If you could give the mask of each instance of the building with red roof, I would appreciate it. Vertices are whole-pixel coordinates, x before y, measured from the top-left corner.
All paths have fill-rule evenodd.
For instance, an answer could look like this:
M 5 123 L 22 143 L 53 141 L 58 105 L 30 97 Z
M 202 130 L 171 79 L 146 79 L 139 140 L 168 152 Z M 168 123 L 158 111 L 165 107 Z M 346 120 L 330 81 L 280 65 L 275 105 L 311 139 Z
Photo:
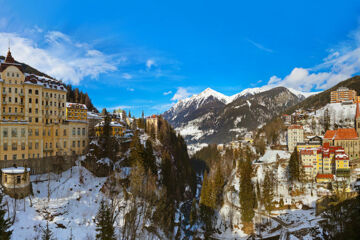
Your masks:
M 327 130 L 324 136 L 323 140 L 323 144 L 329 146 L 340 146 L 344 148 L 346 154 L 348 154 L 350 160 L 359 159 L 360 157 L 360 108 L 359 103 L 355 103 L 357 104 L 355 118 L 355 128 L 341 128 L 334 130 Z

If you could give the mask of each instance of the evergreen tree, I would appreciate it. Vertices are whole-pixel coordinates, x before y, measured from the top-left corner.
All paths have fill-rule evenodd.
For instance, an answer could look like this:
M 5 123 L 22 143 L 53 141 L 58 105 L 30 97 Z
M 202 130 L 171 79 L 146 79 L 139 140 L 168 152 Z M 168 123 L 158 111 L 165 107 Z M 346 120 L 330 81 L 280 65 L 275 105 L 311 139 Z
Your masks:
M 265 210 L 270 214 L 271 211 L 273 207 L 273 201 L 274 195 L 273 186 L 273 182 L 274 180 L 269 171 L 266 171 L 263 184 L 263 199 Z
M 208 238 L 212 233 L 213 229 L 212 224 L 212 220 L 214 212 L 213 205 L 213 201 L 211 197 L 211 182 L 209 181 L 207 173 L 205 171 L 204 175 L 200 198 L 200 216 L 202 221 L 203 221 L 205 228 L 205 238 Z
M 95 219 L 96 221 L 96 229 L 97 235 L 96 233 L 96 238 L 100 240 L 115 240 L 115 231 L 114 229 L 112 215 L 110 207 L 103 200 L 100 202 L 100 206 L 97 214 Z
M 289 178 L 291 182 L 298 181 L 299 179 L 300 172 L 299 171 L 299 161 L 297 149 L 295 148 L 293 153 L 291 155 L 289 162 L 288 168 L 289 174 Z
M 155 155 L 154 157 L 152 143 L 149 139 L 146 142 L 145 153 L 144 166 L 146 170 L 151 170 L 152 173 L 155 174 L 157 173 L 156 160 Z
M 11 223 L 9 218 L 5 218 L 6 212 L 6 210 L 4 210 L 4 205 L 2 202 L 3 198 L 3 194 L 4 193 L 0 192 L 0 239 L 9 240 L 11 236 L 12 232 L 13 231 L 8 229 L 11 227 Z
M 53 234 L 49 227 L 48 222 L 47 220 L 46 227 L 42 229 L 42 233 L 41 238 L 43 240 L 50 240 L 54 239 L 53 236 Z
M 213 186 L 212 191 L 213 191 L 215 196 L 214 197 L 215 207 L 222 205 L 223 197 L 223 196 L 224 176 L 223 176 L 220 163 L 216 168 L 216 173 L 215 171 Z
M 116 155 L 119 148 L 118 142 L 117 141 L 115 137 L 113 137 L 111 131 L 112 131 L 111 126 L 111 117 L 105 108 L 103 111 L 105 115 L 102 133 L 100 137 L 101 154 L 100 158 L 106 158 L 106 157 L 112 160 L 116 160 Z
M 251 223 L 253 218 L 255 214 L 254 209 L 256 206 L 256 198 L 254 188 L 251 180 L 252 170 L 250 155 L 250 153 L 248 149 L 246 152 L 246 160 L 241 162 L 240 167 L 240 191 L 239 193 L 241 209 L 241 218 L 244 223 Z

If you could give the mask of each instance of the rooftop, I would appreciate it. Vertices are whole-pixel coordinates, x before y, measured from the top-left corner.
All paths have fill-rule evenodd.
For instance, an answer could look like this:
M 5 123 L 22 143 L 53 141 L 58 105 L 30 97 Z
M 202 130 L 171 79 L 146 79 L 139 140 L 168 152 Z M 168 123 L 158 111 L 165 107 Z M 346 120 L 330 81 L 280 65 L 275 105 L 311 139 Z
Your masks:
M 326 131 L 324 138 L 324 139 L 341 140 L 354 140 L 358 138 L 357 132 L 356 132 L 355 128 L 339 128 L 341 129 L 334 130 L 330 130 Z
M 292 125 L 287 128 L 289 129 L 302 129 L 304 128 L 300 125 Z
M 4 168 L 0 170 L 4 173 L 15 174 L 23 173 L 25 172 L 25 168 L 23 167 L 11 167 L 7 168 Z M 30 170 L 30 168 L 27 168 L 28 173 Z

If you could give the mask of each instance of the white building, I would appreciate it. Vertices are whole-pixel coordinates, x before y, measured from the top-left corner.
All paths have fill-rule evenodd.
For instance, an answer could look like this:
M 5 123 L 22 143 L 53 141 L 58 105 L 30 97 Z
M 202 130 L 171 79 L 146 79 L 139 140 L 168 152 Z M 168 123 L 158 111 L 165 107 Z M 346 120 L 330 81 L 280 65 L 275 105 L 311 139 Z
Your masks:
M 298 125 L 292 125 L 288 127 L 287 136 L 288 151 L 293 152 L 297 144 L 300 143 L 304 142 L 304 130 L 302 126 Z

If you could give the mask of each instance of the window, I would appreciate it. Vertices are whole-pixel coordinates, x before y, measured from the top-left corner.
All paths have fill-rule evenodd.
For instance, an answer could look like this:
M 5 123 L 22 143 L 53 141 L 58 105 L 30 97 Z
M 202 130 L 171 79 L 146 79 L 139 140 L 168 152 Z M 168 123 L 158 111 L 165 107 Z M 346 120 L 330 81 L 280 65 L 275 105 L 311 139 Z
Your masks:
M 65 137 L 66 135 L 66 129 L 64 129 L 63 134 Z
M 85 128 L 82 128 L 82 135 L 85 136 Z
M 32 148 L 32 144 L 31 140 L 28 144 L 28 149 L 31 150 Z
M 72 147 L 75 147 L 75 143 L 76 144 L 74 140 L 72 143 Z
M 76 133 L 76 129 L 74 127 L 72 130 L 72 135 L 74 136 Z
M 3 130 L 3 137 L 8 137 L 8 130 L 9 129 L 5 128 Z
M 17 144 L 18 143 L 14 142 L 12 144 L 12 150 L 17 150 Z
M 25 142 L 22 142 L 21 145 L 21 150 L 25 150 Z
M 22 128 L 21 131 L 21 137 L 25 137 L 25 128 Z
M 3 145 L 3 150 L 6 151 L 8 150 L 8 145 L 9 144 L 5 143 Z
M 32 94 L 32 89 L 29 89 L 28 93 L 31 94 Z
M 13 137 L 17 137 L 17 129 L 16 128 L 12 128 L 11 135 Z
M 17 184 L 20 184 L 21 182 L 21 176 L 17 176 Z
M 39 93 L 39 91 L 37 90 L 35 90 L 35 94 L 38 95 Z
M 80 135 L 80 128 L 77 129 L 77 134 Z
M 9 182 L 7 180 L 7 175 L 5 175 L 5 183 Z

